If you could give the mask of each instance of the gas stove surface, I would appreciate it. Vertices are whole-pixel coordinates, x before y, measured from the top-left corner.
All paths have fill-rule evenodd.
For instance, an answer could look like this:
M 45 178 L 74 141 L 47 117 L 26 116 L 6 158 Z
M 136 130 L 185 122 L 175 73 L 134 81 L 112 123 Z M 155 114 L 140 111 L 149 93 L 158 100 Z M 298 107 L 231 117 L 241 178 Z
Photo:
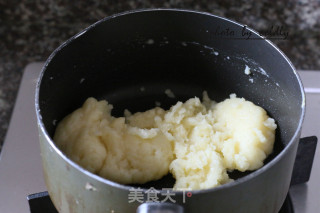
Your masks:
M 30 213 L 44 213 L 42 212 L 51 213 L 58 213 L 58 212 L 54 206 L 48 194 L 48 192 L 42 192 L 34 194 L 28 196 L 28 199 L 30 207 Z M 291 196 L 288 195 L 283 204 L 279 212 L 277 213 L 294 213 L 291 197 Z
M 27 66 L 24 72 L 11 120 L 0 157 L 0 212 L 21 213 L 25 213 L 30 212 L 27 196 L 36 193 L 46 191 L 42 170 L 39 142 L 34 103 L 34 95 L 36 82 L 43 63 L 32 63 Z M 292 205 L 295 213 L 310 213 L 319 212 L 320 206 L 320 148 L 317 148 L 314 160 L 311 176 L 308 183 L 291 186 L 289 193 L 292 201 Z M 320 71 L 299 71 L 300 76 L 304 85 L 306 94 L 306 114 L 301 137 L 316 135 L 319 139 L 320 135 Z

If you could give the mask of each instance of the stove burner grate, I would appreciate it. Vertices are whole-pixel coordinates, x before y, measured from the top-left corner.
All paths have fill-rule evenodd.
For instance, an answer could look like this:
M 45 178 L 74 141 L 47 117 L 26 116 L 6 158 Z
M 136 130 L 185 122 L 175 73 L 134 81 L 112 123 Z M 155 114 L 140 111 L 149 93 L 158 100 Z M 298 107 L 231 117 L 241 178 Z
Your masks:
M 29 204 L 31 213 L 44 213 L 42 212 L 51 213 L 58 213 L 58 212 L 54 206 L 48 194 L 48 192 L 39 192 L 41 193 L 32 194 L 28 196 L 27 197 Z M 288 194 L 282 207 L 279 212 L 280 213 L 294 213 L 292 202 L 289 194 Z

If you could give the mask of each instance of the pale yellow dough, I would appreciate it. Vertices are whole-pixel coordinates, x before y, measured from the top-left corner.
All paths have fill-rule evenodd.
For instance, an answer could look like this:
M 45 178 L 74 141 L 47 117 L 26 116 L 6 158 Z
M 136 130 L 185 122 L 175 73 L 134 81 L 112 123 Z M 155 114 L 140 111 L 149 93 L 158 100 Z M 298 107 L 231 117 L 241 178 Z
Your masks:
M 105 101 L 98 101 L 93 98 L 88 98 L 82 107 L 70 114 L 59 123 L 54 136 L 54 140 L 64 153 L 77 163 L 88 170 L 105 178 L 122 184 L 141 183 L 159 179 L 170 172 L 176 177 L 175 189 L 202 189 L 211 188 L 232 181 L 228 176 L 227 171 L 236 169 L 240 171 L 253 170 L 260 168 L 263 164 L 263 160 L 272 152 L 274 142 L 276 125 L 273 119 L 268 116 L 265 110 L 242 98 L 238 98 L 234 95 L 222 102 L 216 103 L 210 100 L 205 92 L 202 103 L 197 97 L 190 99 L 184 103 L 179 102 L 166 111 L 158 107 L 145 112 L 139 112 L 132 115 L 127 110 L 124 117 L 116 118 L 110 115 L 112 106 Z
M 158 128 L 154 128 L 153 116 L 163 116 L 164 110 L 158 108 L 139 114 L 135 114 L 135 125 L 125 124 L 125 117 L 115 118 L 110 115 L 112 107 L 105 101 L 98 101 L 93 98 L 88 98 L 82 107 L 70 114 L 59 123 L 54 136 L 54 140 L 64 153 L 73 160 L 88 170 L 101 176 L 114 181 L 125 184 L 132 183 L 143 183 L 161 178 L 168 173 L 170 164 L 173 159 L 172 147 L 171 143 Z

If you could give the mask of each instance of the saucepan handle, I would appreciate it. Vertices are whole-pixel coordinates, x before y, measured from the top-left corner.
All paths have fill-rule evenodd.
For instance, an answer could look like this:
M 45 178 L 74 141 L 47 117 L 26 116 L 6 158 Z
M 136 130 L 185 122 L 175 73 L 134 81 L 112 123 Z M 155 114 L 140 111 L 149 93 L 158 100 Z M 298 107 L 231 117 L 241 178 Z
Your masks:
M 183 213 L 184 211 L 183 207 L 177 204 L 171 203 L 155 203 L 151 202 L 149 203 L 144 203 L 139 206 L 136 212 L 137 213 Z
M 310 177 L 312 166 L 317 144 L 317 137 L 315 136 L 311 136 L 309 137 L 301 138 L 299 142 L 293 171 L 292 175 L 291 184 L 292 185 L 304 183 L 308 181 Z

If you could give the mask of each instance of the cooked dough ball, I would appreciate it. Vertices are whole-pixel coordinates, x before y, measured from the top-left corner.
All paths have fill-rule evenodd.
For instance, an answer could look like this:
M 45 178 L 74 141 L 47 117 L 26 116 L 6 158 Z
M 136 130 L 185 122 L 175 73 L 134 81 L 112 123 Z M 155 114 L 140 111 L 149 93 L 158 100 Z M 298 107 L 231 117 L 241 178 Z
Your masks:
M 69 115 L 60 122 L 55 133 L 54 140 L 64 153 L 77 163 L 92 172 L 106 178 L 123 184 L 134 183 L 144 183 L 153 180 L 159 179 L 168 173 L 169 169 L 169 165 L 173 159 L 171 144 L 159 129 L 154 127 L 152 116 L 163 116 L 164 111 L 158 108 L 132 116 L 128 125 L 124 117 L 116 118 L 110 115 L 112 107 L 105 101 L 98 101 L 93 98 L 88 98 L 83 106 Z M 141 117 L 144 117 L 145 124 L 141 121 Z
M 228 176 L 227 171 L 236 169 L 242 171 L 258 169 L 263 165 L 263 161 L 272 151 L 276 126 L 273 119 L 268 117 L 265 110 L 242 98 L 238 98 L 233 94 L 231 98 L 217 104 L 209 99 L 206 93 L 204 93 L 204 101 L 202 104 L 198 98 L 193 98 L 184 103 L 179 102 L 166 113 L 162 120 L 159 116 L 156 120 L 161 130 L 174 145 L 174 153 L 176 157 L 170 165 L 170 170 L 176 179 L 176 183 L 174 187 L 177 189 L 182 188 L 200 189 L 211 188 L 232 181 Z
M 179 102 L 167 112 L 163 120 L 159 117 L 156 119 L 160 128 L 171 141 L 172 139 L 174 146 L 174 151 L 176 158 L 170 165 L 170 171 L 176 179 L 176 182 L 174 188 L 178 190 L 187 188 L 196 189 L 202 189 L 214 187 L 230 181 L 226 172 L 222 156 L 219 152 L 216 152 L 216 147 L 213 143 L 212 138 L 214 134 L 213 126 L 214 122 L 212 111 L 208 111 L 198 98 L 193 98 L 184 103 Z
M 217 104 L 213 109 L 213 114 L 216 120 L 216 124 L 214 125 L 216 132 L 220 134 L 222 140 L 218 141 L 219 145 L 219 151 L 223 154 L 225 165 L 229 170 L 236 169 L 240 171 L 253 170 L 260 168 L 263 164 L 263 160 L 272 152 L 275 135 L 276 124 L 273 119 L 269 118 L 265 110 L 242 98 L 236 98 L 235 96 L 231 96 L 231 98 Z
M 223 102 L 217 103 L 211 100 L 205 91 L 202 102 L 196 97 L 190 99 L 184 103 L 179 102 L 166 111 L 158 107 L 147 111 L 133 114 L 125 110 L 125 117 L 116 118 L 110 115 L 112 107 L 105 101 L 98 101 L 93 98 L 89 98 L 80 109 L 75 111 L 60 122 L 55 133 L 54 140 L 64 153 L 77 163 L 90 171 L 108 179 L 124 184 L 137 183 L 144 183 L 152 180 L 156 180 L 171 172 L 176 180 L 174 189 L 202 189 L 211 188 L 232 181 L 228 176 L 227 171 L 236 170 L 243 171 L 259 169 L 265 159 L 272 151 L 275 138 L 276 125 L 273 119 L 268 116 L 265 110 L 242 98 L 238 98 L 233 94 Z

